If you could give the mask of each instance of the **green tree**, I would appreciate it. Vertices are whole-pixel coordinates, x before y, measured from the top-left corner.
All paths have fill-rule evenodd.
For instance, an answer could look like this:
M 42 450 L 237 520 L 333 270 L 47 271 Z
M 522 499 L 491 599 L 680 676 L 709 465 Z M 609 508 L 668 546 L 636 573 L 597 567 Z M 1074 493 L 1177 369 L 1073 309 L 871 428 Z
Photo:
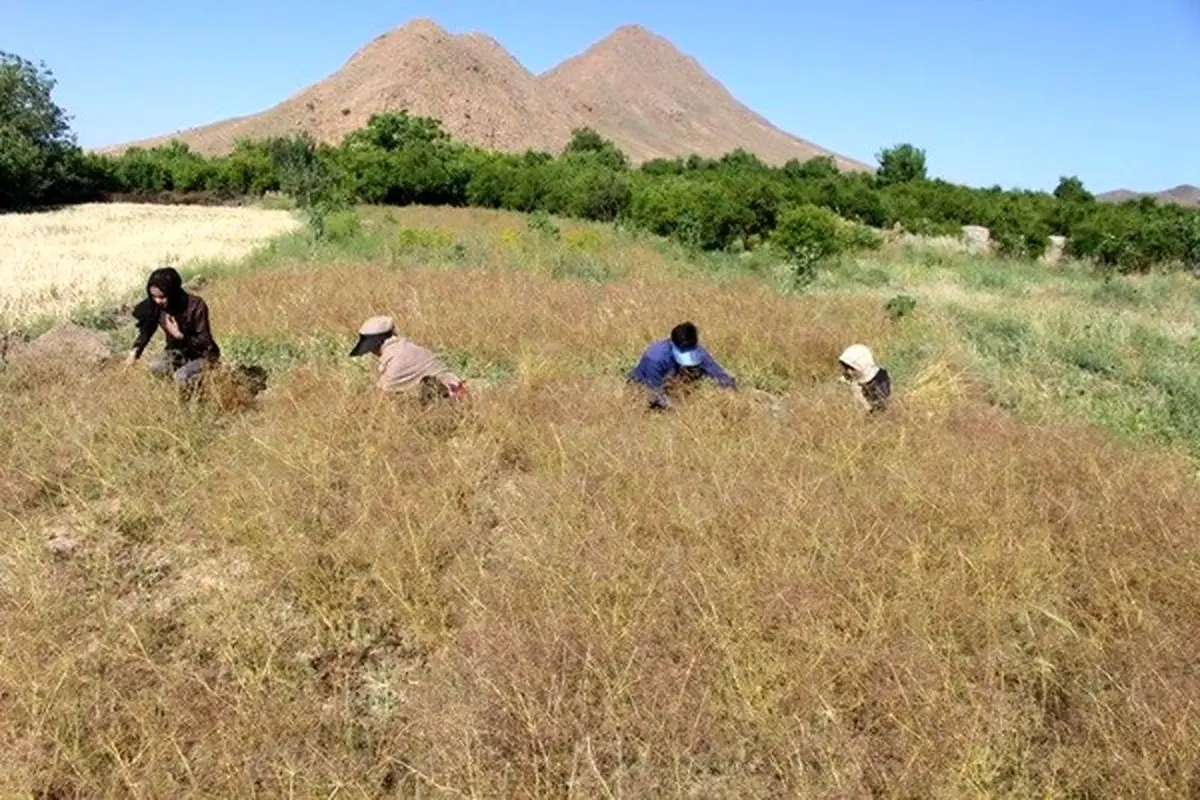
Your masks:
M 594 157 L 597 162 L 612 169 L 621 170 L 629 169 L 629 158 L 623 153 L 615 143 L 605 138 L 591 128 L 574 129 L 572 137 L 564 149 L 564 155 L 581 154 L 588 154 Z
M 829 156 L 816 156 L 804 161 L 792 159 L 785 163 L 782 168 L 783 175 L 788 179 L 800 181 L 829 179 L 836 178 L 839 174 L 839 170 L 833 158 Z
M 1081 180 L 1074 176 L 1062 176 L 1057 186 L 1053 192 L 1053 196 L 1061 202 L 1072 203 L 1089 203 L 1094 201 L 1094 196 L 1086 190 Z
M 442 146 L 451 144 L 450 136 L 444 132 L 439 121 L 431 118 L 411 115 L 404 109 L 398 112 L 380 113 L 372 115 L 365 126 L 351 133 L 344 138 L 342 146 L 346 149 L 365 146 L 376 147 L 388 152 L 420 145 L 431 145 Z
M 926 155 L 924 150 L 905 143 L 881 151 L 876 157 L 880 165 L 876 175 L 877 182 L 882 186 L 926 180 Z
M 18 208 L 55 200 L 57 187 L 70 178 L 69 171 L 72 162 L 78 162 L 78 149 L 69 127 L 69 116 L 54 102 L 52 95 L 56 82 L 51 71 L 43 64 L 36 65 L 20 56 L 0 51 L 0 208 Z
M 720 169 L 737 174 L 743 174 L 751 172 L 764 173 L 770 168 L 754 154 L 740 147 L 728 153 L 716 162 Z

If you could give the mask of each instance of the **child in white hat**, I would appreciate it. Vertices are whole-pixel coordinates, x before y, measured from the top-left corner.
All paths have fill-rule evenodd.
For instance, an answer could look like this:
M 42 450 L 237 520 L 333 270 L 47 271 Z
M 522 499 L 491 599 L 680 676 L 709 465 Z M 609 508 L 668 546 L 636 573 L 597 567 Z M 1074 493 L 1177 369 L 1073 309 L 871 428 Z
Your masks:
M 839 363 L 842 368 L 842 379 L 852 385 L 857 399 L 870 414 L 885 410 L 891 391 L 890 377 L 885 369 L 877 365 L 869 348 L 861 344 L 854 344 L 845 350 L 839 358 Z

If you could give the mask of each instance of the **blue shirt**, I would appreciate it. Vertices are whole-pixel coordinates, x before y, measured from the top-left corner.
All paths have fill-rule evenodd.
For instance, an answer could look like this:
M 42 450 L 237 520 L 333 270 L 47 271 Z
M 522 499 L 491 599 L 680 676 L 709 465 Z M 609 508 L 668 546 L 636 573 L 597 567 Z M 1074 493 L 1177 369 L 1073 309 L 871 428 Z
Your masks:
M 666 398 L 663 392 L 664 382 L 680 369 L 672 354 L 672 345 L 669 338 L 653 343 L 647 348 L 638 364 L 628 375 L 629 380 L 642 383 L 651 389 L 657 401 L 666 405 Z M 695 351 L 700 360 L 696 367 L 723 387 L 736 388 L 736 381 L 701 347 L 697 347 Z

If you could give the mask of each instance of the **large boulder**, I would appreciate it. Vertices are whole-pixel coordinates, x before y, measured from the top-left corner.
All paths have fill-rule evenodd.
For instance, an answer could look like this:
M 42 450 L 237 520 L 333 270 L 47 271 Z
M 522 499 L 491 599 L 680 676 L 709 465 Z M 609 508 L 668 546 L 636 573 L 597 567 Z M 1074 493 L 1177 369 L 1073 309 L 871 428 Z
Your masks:
M 1049 265 L 1055 265 L 1061 262 L 1065 254 L 1066 242 L 1066 237 L 1058 235 L 1053 235 L 1049 237 L 1049 242 L 1046 250 L 1042 258 L 1043 262 Z
M 981 226 L 971 225 L 967 225 L 962 227 L 963 240 L 967 248 L 968 252 L 981 254 L 989 252 L 991 248 L 990 236 L 990 232 L 988 228 Z

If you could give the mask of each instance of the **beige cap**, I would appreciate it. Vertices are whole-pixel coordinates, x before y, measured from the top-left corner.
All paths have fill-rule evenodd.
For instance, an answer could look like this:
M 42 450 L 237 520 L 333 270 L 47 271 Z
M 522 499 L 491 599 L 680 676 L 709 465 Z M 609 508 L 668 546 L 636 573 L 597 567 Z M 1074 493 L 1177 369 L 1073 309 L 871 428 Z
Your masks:
M 394 322 L 391 316 L 374 316 L 365 321 L 359 330 L 359 334 L 365 336 L 380 335 L 388 333 L 394 329 Z
M 349 353 L 350 357 L 357 357 L 373 351 L 380 347 L 385 337 L 394 330 L 394 320 L 389 316 L 374 316 L 365 321 L 360 328 L 357 342 Z

